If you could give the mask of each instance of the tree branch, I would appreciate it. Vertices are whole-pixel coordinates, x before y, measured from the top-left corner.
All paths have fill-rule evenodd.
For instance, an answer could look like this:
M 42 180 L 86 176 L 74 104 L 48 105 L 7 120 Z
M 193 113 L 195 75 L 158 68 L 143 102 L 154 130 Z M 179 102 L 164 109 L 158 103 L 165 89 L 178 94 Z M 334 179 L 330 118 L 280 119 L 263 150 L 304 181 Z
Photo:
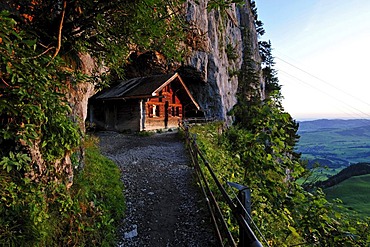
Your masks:
M 0 78 L 3 83 L 8 87 L 13 87 L 11 86 L 1 77 L 2 78 Z
M 43 52 L 38 55 L 32 57 L 26 58 L 29 59 L 35 59 L 40 57 L 48 52 L 52 49 L 56 47 L 53 46 L 51 47 L 49 47 Z
M 52 60 L 57 56 L 59 52 L 61 47 L 62 33 L 63 24 L 65 15 L 66 9 L 67 0 L 64 0 L 63 3 L 63 8 L 62 12 L 61 19 L 58 32 L 58 44 L 56 48 L 55 52 L 52 58 Z

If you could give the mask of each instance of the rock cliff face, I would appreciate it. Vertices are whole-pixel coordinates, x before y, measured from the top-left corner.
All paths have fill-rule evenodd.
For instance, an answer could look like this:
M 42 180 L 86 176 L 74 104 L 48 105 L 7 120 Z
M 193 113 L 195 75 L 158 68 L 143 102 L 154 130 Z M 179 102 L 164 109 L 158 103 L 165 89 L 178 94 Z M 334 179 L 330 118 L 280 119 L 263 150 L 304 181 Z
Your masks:
M 227 114 L 237 102 L 236 96 L 238 91 L 240 72 L 247 67 L 247 58 L 252 58 L 256 63 L 255 71 L 260 71 L 259 65 L 261 60 L 258 50 L 257 34 L 254 23 L 254 17 L 248 0 L 245 0 L 244 4 L 229 4 L 225 7 L 210 8 L 209 3 L 215 1 L 207 0 L 187 0 L 183 7 L 183 15 L 189 27 L 184 45 L 188 52 L 183 64 L 173 64 L 167 63 L 165 58 L 157 52 L 149 51 L 144 53 L 132 51 L 128 64 L 124 67 L 126 78 L 131 78 L 166 73 L 179 72 L 193 95 L 205 113 L 206 117 L 232 122 L 231 117 Z M 264 93 L 262 79 L 253 86 L 263 97 Z M 81 109 L 84 120 L 86 109 Z
M 190 36 L 188 41 L 190 48 L 190 55 L 187 59 L 184 68 L 187 68 L 180 74 L 188 80 L 186 80 L 190 89 L 200 105 L 205 110 L 206 116 L 231 121 L 227 114 L 237 102 L 236 95 L 238 88 L 238 75 L 247 56 L 251 56 L 259 65 L 261 59 L 258 52 L 258 46 L 257 33 L 254 24 L 254 20 L 248 0 L 242 5 L 231 4 L 227 9 L 209 9 L 207 4 L 211 1 L 206 0 L 198 1 L 192 0 L 188 0 L 186 4 L 186 19 L 191 27 Z M 260 91 L 263 98 L 263 90 L 262 80 L 259 81 L 260 85 L 255 85 L 256 90 Z M 250 52 L 246 54 L 248 48 Z M 188 72 L 193 69 L 193 73 Z M 189 76 L 194 74 L 199 76 Z
M 95 92 L 94 86 L 91 82 L 83 81 L 73 86 L 71 85 L 69 86 L 69 90 L 66 96 L 72 111 L 70 116 L 73 116 L 73 120 L 78 124 L 83 133 L 85 130 L 85 122 L 87 115 L 88 100 Z M 89 76 L 95 76 L 98 67 L 94 59 L 88 54 L 84 54 L 80 53 L 79 57 L 81 64 L 81 72 Z M 102 69 L 99 70 L 102 72 Z

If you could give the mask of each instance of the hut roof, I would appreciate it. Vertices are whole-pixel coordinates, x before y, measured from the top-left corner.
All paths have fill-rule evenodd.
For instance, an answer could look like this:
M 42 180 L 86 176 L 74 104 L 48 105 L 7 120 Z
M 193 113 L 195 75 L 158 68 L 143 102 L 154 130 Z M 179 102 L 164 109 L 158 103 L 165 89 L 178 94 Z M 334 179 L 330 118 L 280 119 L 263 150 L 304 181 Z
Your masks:
M 159 96 L 159 92 L 166 86 L 171 83 L 177 88 L 181 89 L 178 93 L 180 100 L 190 100 L 195 106 L 199 110 L 200 108 L 181 78 L 178 73 L 173 73 L 175 74 L 156 75 L 145 77 L 134 78 L 124 81 L 120 81 L 118 85 L 103 91 L 92 97 L 92 99 L 97 100 L 114 100 L 134 98 L 143 98 L 154 97 Z

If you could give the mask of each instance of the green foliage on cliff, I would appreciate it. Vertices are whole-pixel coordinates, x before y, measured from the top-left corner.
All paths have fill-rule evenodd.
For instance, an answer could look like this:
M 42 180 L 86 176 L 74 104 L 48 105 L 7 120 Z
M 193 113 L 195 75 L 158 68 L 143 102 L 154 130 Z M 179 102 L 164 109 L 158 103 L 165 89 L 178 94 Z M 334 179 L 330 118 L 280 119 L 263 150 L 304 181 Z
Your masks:
M 232 127 L 221 134 L 222 124 L 217 123 L 205 126 L 193 126 L 191 132 L 196 133 L 198 145 L 203 151 L 221 181 L 229 181 L 239 183 L 250 187 L 252 191 L 252 215 L 253 219 L 271 246 L 367 246 L 369 242 L 369 221 L 356 219 L 349 215 L 344 214 L 337 211 L 340 205 L 335 205 L 327 201 L 324 194 L 321 190 L 307 192 L 296 181 L 306 170 L 295 160 L 280 152 L 286 142 L 275 136 L 273 143 L 266 145 L 264 136 L 269 134 L 249 130 L 238 127 Z M 228 220 L 230 229 L 237 234 L 235 222 L 231 216 Z M 225 215 L 230 215 L 229 209 L 224 206 Z
M 210 0 L 207 5 L 208 9 L 218 9 L 222 11 L 226 10 L 224 9 L 229 9 L 232 4 L 238 4 L 242 5 L 246 3 L 245 2 L 244 0 Z
M 69 117 L 70 110 L 64 94 L 68 87 L 71 76 L 77 79 L 81 77 L 78 73 L 72 73 L 62 69 L 65 64 L 58 58 L 51 60 L 49 56 L 38 56 L 36 48 L 36 38 L 18 29 L 14 20 L 5 12 L 1 12 L 1 21 L 0 32 L 2 39 L 0 44 L 1 62 L 0 116 L 1 135 L 0 140 L 2 147 L 0 151 L 3 166 L 8 172 L 13 171 L 28 173 L 32 172 L 28 164 L 31 160 L 38 166 L 38 172 L 42 173 L 49 162 L 53 162 L 64 157 L 65 153 L 69 153 L 79 144 L 80 134 L 76 126 Z M 21 159 L 17 163 L 16 159 L 29 154 L 29 160 Z M 30 178 L 39 174 L 29 174 Z
M 300 161 L 300 155 L 294 152 L 294 148 L 298 138 L 297 133 L 298 125 L 282 107 L 280 87 L 274 66 L 270 42 L 259 42 L 259 49 L 262 60 L 260 63 L 256 58 L 253 46 L 248 38 L 243 41 L 244 50 L 242 67 L 239 74 L 238 101 L 230 113 L 234 120 L 234 124 L 221 134 L 221 126 L 215 125 L 200 127 L 195 127 L 191 130 L 198 135 L 199 145 L 203 150 L 219 176 L 221 180 L 236 182 L 250 187 L 252 191 L 252 217 L 271 246 L 367 246 L 370 240 L 369 231 L 369 221 L 354 220 L 349 216 L 342 214 L 335 210 L 334 205 L 327 201 L 324 194 L 320 189 L 308 192 L 303 189 L 296 181 L 308 173 Z M 250 37 L 251 30 L 243 30 L 245 37 Z M 252 10 L 256 21 L 257 15 L 252 2 Z M 262 23 L 255 23 L 258 28 L 262 28 Z M 231 230 L 236 229 L 229 220 Z M 259 35 L 263 34 L 263 30 L 259 30 Z M 227 216 L 228 210 L 224 208 Z
M 94 159 L 99 162 L 91 171 L 87 163 L 83 171 L 76 168 L 81 167 L 83 149 L 80 145 L 84 135 L 75 122 L 78 117 L 71 114 L 72 105 L 68 100 L 68 92 L 80 82 L 94 82 L 98 86 L 102 82 L 101 78 L 82 74 L 82 62 L 79 56 L 83 53 L 89 53 L 101 67 L 109 67 L 109 75 L 119 77 L 123 75 L 122 65 L 127 62 L 129 51 L 134 50 L 139 52 L 154 49 L 175 60 L 180 60 L 183 51 L 176 46 L 184 39 L 184 24 L 180 15 L 179 5 L 183 0 L 167 2 L 156 0 L 129 1 L 125 0 L 111 1 L 35 1 L 11 0 L 0 3 L 1 10 L 0 15 L 0 183 L 0 245 L 11 246 L 26 246 L 111 245 L 114 233 L 113 220 L 121 215 L 122 207 L 116 204 L 123 201 L 119 194 L 119 172 L 106 162 L 100 159 Z M 113 179 L 107 182 L 102 176 L 106 176 Z M 118 188 L 108 192 L 104 188 Z M 106 184 L 111 181 L 118 184 Z
M 125 205 L 124 201 L 122 184 L 120 180 L 120 171 L 114 163 L 101 155 L 98 150 L 94 139 L 90 139 L 85 143 L 86 149 L 86 157 L 84 170 L 78 173 L 74 180 L 73 188 L 67 190 L 65 185 L 51 181 L 47 183 L 35 183 L 21 177 L 21 172 L 9 172 L 0 169 L 0 246 L 114 246 L 116 238 L 116 228 L 123 214 Z

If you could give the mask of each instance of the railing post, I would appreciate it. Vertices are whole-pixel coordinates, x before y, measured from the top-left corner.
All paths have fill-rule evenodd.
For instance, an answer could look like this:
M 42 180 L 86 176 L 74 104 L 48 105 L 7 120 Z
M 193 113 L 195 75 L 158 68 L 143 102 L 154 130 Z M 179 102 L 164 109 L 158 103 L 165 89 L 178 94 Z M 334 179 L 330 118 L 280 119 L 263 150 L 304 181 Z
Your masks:
M 240 200 L 241 204 L 238 203 L 238 208 L 240 213 L 241 212 L 242 213 L 244 218 L 250 226 L 251 222 L 250 216 L 251 214 L 251 192 L 249 188 L 245 186 L 242 186 L 244 187 L 240 189 L 238 193 L 238 199 Z M 241 230 L 240 231 L 239 235 L 240 237 L 239 242 L 239 246 L 243 247 L 247 245 L 250 241 L 245 231 Z M 245 209 L 244 211 L 242 207 L 246 208 Z
M 249 225 L 251 224 L 251 190 L 246 186 L 231 182 L 227 182 L 229 185 L 237 189 L 238 189 L 238 200 L 241 202 L 237 204 L 237 206 L 238 210 Z M 250 239 L 250 238 L 247 233 L 247 232 L 244 231 L 242 227 L 240 227 L 239 234 L 239 241 L 238 246 L 243 247 L 249 246 L 252 247 L 262 247 L 262 245 L 258 240 L 254 238 Z
M 218 234 L 221 245 L 224 246 L 221 234 L 217 225 L 217 221 L 213 212 L 212 205 L 215 206 L 219 215 L 221 224 L 228 233 L 227 237 L 233 247 L 237 245 L 230 231 L 214 196 L 208 185 L 208 183 L 202 172 L 202 170 L 199 166 L 199 158 L 203 161 L 204 165 L 208 170 L 210 174 L 224 198 L 226 202 L 230 207 L 239 224 L 240 233 L 238 246 L 243 247 L 263 247 L 254 234 L 252 229 L 250 227 L 252 221 L 250 217 L 251 213 L 251 192 L 248 187 L 232 182 L 226 182 L 231 186 L 239 190 L 237 195 L 239 203 L 235 204 L 229 196 L 224 188 L 214 173 L 208 162 L 204 157 L 202 153 L 198 148 L 196 143 L 197 135 L 189 133 L 188 126 L 183 124 L 187 143 L 194 166 L 198 174 L 200 184 L 202 184 L 201 178 L 203 180 L 211 196 L 212 200 L 209 200 L 203 187 L 203 192 L 207 199 L 208 205 L 214 221 L 216 230 Z M 211 201 L 215 204 L 211 205 Z
M 240 203 L 237 203 L 237 208 L 239 213 L 241 213 L 243 217 L 247 222 L 249 225 L 250 223 L 250 218 L 247 214 L 251 215 L 251 196 L 250 189 L 246 186 L 231 182 L 226 182 L 230 185 L 238 190 L 238 194 L 237 196 Z M 247 246 L 250 241 L 245 231 L 242 230 L 241 226 L 239 229 L 239 242 L 238 246 L 243 247 Z

